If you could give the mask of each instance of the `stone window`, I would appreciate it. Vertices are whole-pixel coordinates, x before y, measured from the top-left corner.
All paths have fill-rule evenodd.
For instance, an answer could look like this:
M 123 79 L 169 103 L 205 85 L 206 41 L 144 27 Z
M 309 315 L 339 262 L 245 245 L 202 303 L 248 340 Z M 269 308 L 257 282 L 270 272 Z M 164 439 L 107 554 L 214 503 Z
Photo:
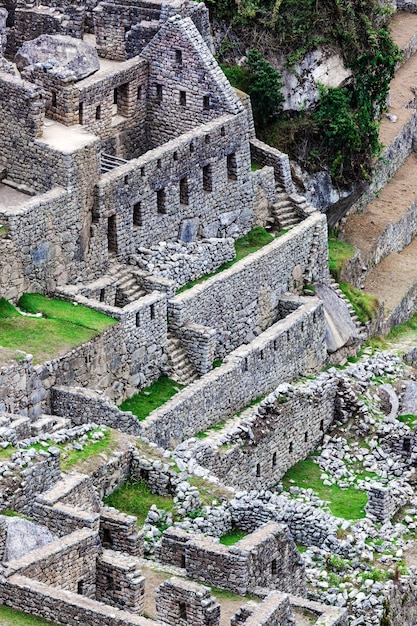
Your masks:
M 180 91 L 179 94 L 179 102 L 181 106 L 186 106 L 186 100 L 187 102 L 186 93 L 185 91 Z
M 109 252 L 117 253 L 118 249 L 117 240 L 117 228 L 116 215 L 113 215 L 108 218 L 108 248 Z
M 109 529 L 108 528 L 104 528 L 103 531 L 103 547 L 106 547 L 114 545 L 113 544 L 111 533 Z
M 52 90 L 51 97 L 52 95 L 51 100 L 52 107 L 56 108 L 57 104 L 57 94 L 54 90 L 53 92 Z
M 84 109 L 83 104 L 81 101 L 79 104 L 79 123 L 81 126 L 84 122 Z
M 129 183 L 129 178 L 127 174 L 124 178 L 124 184 L 126 187 Z
M 277 573 L 277 561 L 275 558 L 271 563 L 271 573 L 272 575 L 276 575 Z
M 308 442 L 308 434 L 307 430 L 304 434 L 304 441 L 307 442 Z
M 187 610 L 186 603 L 182 602 L 179 602 L 179 618 L 183 620 L 187 621 Z
M 190 144 L 190 153 L 193 153 L 195 150 L 195 146 L 193 141 L 191 141 Z
M 141 100 L 142 96 L 142 86 L 138 86 L 137 91 L 137 100 Z
M 243 361 L 243 368 L 242 368 L 244 372 L 248 371 L 248 360 L 246 356 Z
M 101 118 L 101 105 L 97 105 L 99 106 L 96 106 L 95 117 L 96 120 L 100 120 Z
M 320 423 L 320 431 L 324 431 L 324 420 L 321 420 Z
M 292 453 L 293 451 L 293 442 L 290 442 L 289 445 L 289 453 Z
M 226 134 L 226 132 L 225 127 L 221 127 L 221 135 L 223 138 Z
M 203 190 L 209 192 L 213 191 L 212 190 L 212 168 L 210 164 L 203 166 L 202 171 L 203 169 Z
M 162 163 L 161 159 L 158 159 L 157 162 L 157 168 L 160 169 L 161 169 Z
M 150 318 L 151 320 L 155 319 L 155 304 L 151 304 L 150 307 Z
M 77 594 L 82 595 L 83 595 L 84 589 L 84 582 L 85 581 L 81 580 L 77 582 Z
M 116 105 L 117 105 L 118 101 L 118 90 L 116 87 L 113 92 L 113 104 Z
M 264 353 L 262 349 L 259 354 L 260 358 L 260 360 L 263 360 L 264 358 Z
M 261 468 L 260 463 L 257 463 L 256 468 L 256 477 L 260 477 L 261 475 Z
M 411 442 L 410 438 L 404 438 L 403 441 L 403 451 L 408 452 L 410 451 L 411 447 Z
M 210 108 L 210 97 L 208 96 L 204 96 L 203 99 L 203 109 L 205 110 L 209 110 Z
M 180 203 L 184 205 L 188 205 L 189 201 L 189 192 L 188 183 L 188 179 L 186 176 L 180 179 Z
M 142 226 L 143 222 L 142 221 L 142 206 L 141 202 L 138 202 L 134 204 L 133 209 L 133 222 L 134 226 Z
M 186 567 L 186 559 L 185 554 L 182 554 L 181 557 L 181 566 L 184 570 Z
M 111 591 L 114 590 L 114 579 L 111 575 L 107 575 L 106 578 L 106 588 Z
M 167 213 L 166 212 L 166 196 L 165 189 L 161 189 L 157 191 L 157 212 L 163 214 Z
M 175 53 L 176 64 L 181 65 L 182 65 L 183 61 L 182 55 L 182 51 L 176 48 Z
M 140 313 L 139 311 L 136 315 L 136 327 L 140 327 Z
M 275 467 L 276 467 L 277 463 L 277 454 L 278 453 L 274 452 L 272 458 L 272 466 Z
M 236 155 L 235 153 L 231 153 L 227 155 L 227 172 L 228 180 L 237 180 L 237 170 Z
M 174 161 L 178 161 L 178 153 L 176 150 L 173 154 L 173 159 Z
M 155 93 L 156 99 L 158 102 L 162 102 L 163 96 L 163 89 L 161 84 L 155 84 Z
M 144 177 L 145 175 L 145 167 L 141 167 L 140 172 L 141 176 Z
M 105 289 L 101 289 L 100 291 L 100 295 L 99 298 L 100 302 L 104 302 L 105 298 Z
M 205 143 L 208 144 L 209 144 L 211 139 L 210 136 L 211 135 L 206 135 L 205 138 Z

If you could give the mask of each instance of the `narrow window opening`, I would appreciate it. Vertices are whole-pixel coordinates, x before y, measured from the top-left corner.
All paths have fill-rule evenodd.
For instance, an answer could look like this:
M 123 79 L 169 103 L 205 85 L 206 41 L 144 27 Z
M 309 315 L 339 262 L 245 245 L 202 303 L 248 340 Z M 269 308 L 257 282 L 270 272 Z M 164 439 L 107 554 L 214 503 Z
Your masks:
M 156 99 L 158 102 L 162 102 L 163 96 L 162 84 L 156 84 L 155 87 Z
M 277 573 L 277 561 L 275 558 L 271 563 L 271 573 L 272 575 L 276 575 Z
M 180 91 L 180 95 L 179 102 L 181 106 L 186 106 L 186 100 L 187 102 L 186 93 L 185 91 Z
M 180 619 L 187 621 L 187 612 L 186 605 L 184 602 L 180 602 L 179 605 L 179 615 Z
M 101 105 L 99 105 L 96 107 L 95 116 L 96 120 L 100 120 L 101 118 Z
M 190 147 L 190 153 L 193 153 L 195 150 L 194 142 L 192 141 L 191 140 Z
M 189 201 L 189 196 L 188 181 L 187 177 L 183 177 L 180 181 L 180 203 L 186 205 L 188 205 Z
M 118 90 L 116 87 L 113 92 L 113 104 L 116 104 L 117 106 L 118 100 Z
M 245 356 L 243 363 L 243 370 L 244 372 L 248 371 L 248 360 Z
M 203 99 L 203 109 L 205 110 L 209 110 L 210 108 L 210 97 L 208 96 L 204 96 Z
M 264 358 L 264 353 L 262 349 L 259 354 L 260 354 L 260 360 L 263 360 Z
M 138 86 L 137 91 L 137 100 L 141 100 L 142 96 L 142 86 Z
M 142 206 L 141 202 L 138 202 L 134 204 L 133 211 L 133 224 L 136 226 L 142 226 Z
M 81 580 L 77 582 L 77 594 L 82 595 L 83 595 L 84 587 L 84 582 L 85 581 Z
M 260 463 L 257 463 L 256 468 L 256 477 L 260 477 L 261 475 L 261 468 Z
M 205 143 L 208 144 L 210 143 L 211 139 L 210 135 L 206 135 L 205 138 Z
M 286 334 L 287 341 L 290 341 L 290 331 L 288 330 Z
M 57 96 L 56 92 L 52 91 L 52 101 L 51 103 L 54 108 L 57 106 Z
M 109 252 L 117 253 L 118 249 L 117 242 L 117 228 L 116 215 L 113 215 L 108 218 L 108 248 Z
M 100 295 L 99 298 L 100 302 L 104 302 L 105 298 L 105 289 L 101 289 L 100 291 Z
M 155 304 L 151 304 L 150 307 L 150 318 L 151 320 L 155 319 Z
M 110 530 L 108 528 L 104 528 L 103 531 L 103 545 L 104 547 L 113 545 L 113 542 Z
M 223 138 L 226 134 L 226 132 L 225 127 L 221 127 L 221 135 Z
M 84 121 L 84 111 L 83 104 L 82 101 L 79 105 L 79 124 L 82 125 Z
M 140 475 L 141 479 L 143 479 L 146 483 L 149 479 L 149 470 L 147 470 L 143 468 L 141 468 L 140 471 Z
M 408 452 L 410 451 L 411 447 L 411 442 L 410 438 L 404 438 L 403 443 L 403 451 Z
M 161 169 L 161 165 L 162 165 L 161 159 L 158 159 L 157 162 L 157 168 L 160 169 Z
M 107 590 L 114 590 L 114 579 L 111 575 L 107 575 L 106 578 L 106 584 Z
M 182 554 L 181 557 L 181 566 L 184 570 L 186 566 L 186 561 L 185 554 Z
M 129 183 L 129 178 L 127 174 L 124 178 L 124 183 L 126 187 Z
M 173 159 L 174 161 L 178 161 L 178 153 L 176 150 L 173 154 Z
M 227 155 L 227 175 L 229 180 L 236 180 L 237 178 L 237 170 L 236 157 L 235 153 L 232 153 Z
M 182 65 L 183 61 L 182 56 L 182 51 L 178 49 L 176 49 L 175 52 L 176 64 L 181 65 Z
M 292 453 L 293 451 L 293 442 L 290 442 L 289 447 L 289 453 Z
M 324 420 L 321 420 L 320 423 L 320 431 L 324 431 Z
M 212 172 L 211 165 L 206 165 L 202 167 L 203 171 L 203 190 L 206 191 L 211 192 L 212 190 Z
M 145 175 L 145 168 L 143 167 L 141 167 L 140 171 L 141 177 L 144 177 Z
M 304 434 L 304 441 L 307 442 L 308 442 L 308 434 L 307 430 Z
M 165 190 L 161 189 L 157 191 L 157 209 L 158 213 L 165 214 L 166 212 L 166 197 Z
M 277 464 L 277 453 L 275 452 L 273 454 L 272 461 L 272 465 L 274 468 Z
M 274 350 L 276 351 L 278 348 L 278 341 L 276 340 L 274 340 Z
M 136 327 L 140 327 L 140 314 L 139 311 L 136 315 Z

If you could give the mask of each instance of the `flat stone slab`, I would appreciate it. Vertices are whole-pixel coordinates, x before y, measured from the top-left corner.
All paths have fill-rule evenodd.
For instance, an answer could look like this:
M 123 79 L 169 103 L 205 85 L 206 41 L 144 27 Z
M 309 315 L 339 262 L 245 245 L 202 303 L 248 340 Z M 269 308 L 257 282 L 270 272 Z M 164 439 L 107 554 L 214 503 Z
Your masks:
M 40 70 L 59 79 L 62 83 L 74 82 L 86 78 L 100 69 L 100 65 L 97 53 L 94 47 L 81 40 L 61 35 L 43 35 L 33 40 L 25 42 L 16 54 L 15 61 L 18 69 L 26 80 L 34 80 L 33 74 Z
M 412 414 L 417 415 L 417 382 L 411 381 L 407 381 L 406 386 L 402 400 L 401 405 L 401 414 Z
M 323 284 L 316 283 L 314 286 L 316 295 L 323 303 L 326 322 L 326 345 L 328 353 L 333 353 L 345 346 L 353 345 L 358 342 L 359 338 L 356 328 L 352 320 L 348 309 L 344 301 L 337 295 L 333 289 Z

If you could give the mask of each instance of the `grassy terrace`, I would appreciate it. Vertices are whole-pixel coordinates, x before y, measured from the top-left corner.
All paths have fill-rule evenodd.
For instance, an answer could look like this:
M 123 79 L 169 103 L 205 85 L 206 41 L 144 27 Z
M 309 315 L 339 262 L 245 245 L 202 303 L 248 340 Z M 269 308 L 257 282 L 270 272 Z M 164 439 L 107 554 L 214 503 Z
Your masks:
M 352 246 L 338 239 L 336 235 L 333 232 L 329 232 L 328 240 L 329 258 L 329 268 L 331 273 L 335 280 L 339 280 L 341 270 L 347 261 L 354 256 L 355 250 Z
M 260 249 L 274 240 L 274 236 L 270 234 L 262 227 L 255 227 L 243 237 L 236 240 L 234 244 L 236 255 L 234 259 L 223 264 L 215 271 L 188 283 L 180 288 L 177 292 L 178 294 L 191 288 L 196 285 L 201 283 L 227 269 L 231 267 L 236 263 L 250 254 Z M 281 236 L 287 232 L 287 230 L 283 230 L 276 236 Z
M 33 314 L 41 313 L 43 317 L 28 317 L 20 314 L 16 308 L 3 298 L 0 299 L 0 346 L 33 354 L 35 363 L 54 358 L 91 339 L 113 324 L 118 323 L 114 319 L 81 305 L 76 306 L 68 301 L 51 299 L 39 294 L 24 294 L 18 304 L 22 311 Z
M 295 486 L 306 489 L 311 488 L 316 495 L 322 500 L 328 502 L 328 506 L 332 514 L 338 517 L 348 520 L 353 520 L 360 519 L 365 517 L 365 506 L 367 502 L 367 493 L 351 487 L 347 489 L 342 489 L 337 485 L 332 485 L 328 486 L 324 485 L 320 477 L 323 473 L 319 466 L 310 458 L 295 464 L 286 474 L 282 481 L 283 487 L 288 491 L 291 486 Z
M 138 393 L 127 399 L 118 407 L 123 411 L 130 411 L 137 416 L 139 421 L 143 420 L 154 410 L 161 406 L 182 389 L 182 385 L 165 376 L 162 376 L 150 386 L 143 389 Z
M 174 505 L 173 499 L 169 497 L 153 494 L 144 482 L 139 482 L 133 483 L 127 482 L 104 499 L 104 505 L 114 507 L 123 512 L 137 517 L 138 521 L 138 527 L 142 527 L 144 523 L 150 508 L 154 504 L 160 509 L 170 513 L 173 509 Z
M 6 234 L 8 231 L 7 227 L 3 226 L 0 226 L 0 238 L 1 238 L 6 235 Z
M 36 617 L 17 611 L 5 606 L 0 606 L 0 622 L 1 626 L 47 626 L 55 623 L 47 621 L 41 618 Z

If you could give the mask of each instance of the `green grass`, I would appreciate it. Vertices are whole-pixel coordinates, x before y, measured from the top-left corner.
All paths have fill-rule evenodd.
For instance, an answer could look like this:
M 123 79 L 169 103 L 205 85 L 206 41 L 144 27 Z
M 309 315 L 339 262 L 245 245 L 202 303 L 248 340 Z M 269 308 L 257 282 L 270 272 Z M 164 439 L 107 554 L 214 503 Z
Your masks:
M 8 231 L 7 227 L 3 226 L 0 226 L 0 238 L 1 238 L 6 235 Z
M 0 622 L 1 626 L 44 626 L 54 624 L 53 622 L 50 622 L 40 618 L 23 613 L 2 605 L 0 608 Z
M 104 499 L 104 504 L 115 508 L 125 513 L 133 515 L 138 518 L 138 526 L 142 527 L 148 514 L 150 507 L 154 504 L 159 508 L 167 512 L 173 511 L 174 503 L 172 498 L 153 494 L 143 480 L 135 483 L 127 482 Z
M 151 385 L 143 389 L 138 393 L 127 399 L 118 407 L 123 411 L 131 411 L 141 421 L 145 419 L 151 412 L 165 403 L 184 387 L 166 376 L 162 376 Z
M 367 294 L 356 288 L 348 282 L 340 282 L 339 286 L 352 305 L 359 320 L 363 323 L 373 319 L 376 315 L 379 307 L 379 302 L 377 297 L 373 295 Z
M 306 489 L 311 488 L 321 500 L 328 502 L 329 508 L 333 515 L 348 520 L 353 520 L 365 517 L 365 505 L 367 502 L 367 496 L 366 492 L 355 489 L 353 487 L 343 490 L 337 485 L 325 486 L 320 479 L 322 471 L 318 465 L 311 458 L 297 463 L 287 472 L 282 481 L 284 488 L 288 490 L 293 485 Z
M 250 73 L 246 67 L 229 64 L 221 64 L 222 70 L 233 87 L 238 89 L 246 93 L 248 92 L 250 85 Z
M 250 254 L 260 249 L 274 240 L 274 237 L 267 232 L 264 228 L 259 226 L 254 228 L 242 238 L 236 240 L 234 245 L 236 254 L 235 258 L 223 264 L 215 271 L 190 282 L 178 289 L 176 293 L 178 294 L 189 289 L 198 284 L 200 284 L 210 278 L 231 267 L 236 263 Z M 277 237 L 284 234 L 288 231 L 284 229 L 277 234 Z
M 248 533 L 237 528 L 234 528 L 220 538 L 220 544 L 227 546 L 232 546 L 245 537 Z
M 416 428 L 417 422 L 417 415 L 411 414 L 404 414 L 398 416 L 397 419 L 401 422 L 407 425 L 412 429 Z
M 24 310 L 31 313 L 42 312 L 45 317 L 38 318 L 22 316 L 5 298 L 0 298 L 0 345 L 6 348 L 22 351 L 33 354 L 35 363 L 53 358 L 68 351 L 77 346 L 90 340 L 105 328 L 116 323 L 114 319 L 80 305 L 74 306 L 71 302 L 52 300 L 38 294 L 25 294 L 19 302 L 19 306 Z
M 339 280 L 341 271 L 347 261 L 354 256 L 355 250 L 352 246 L 342 241 L 338 240 L 335 234 L 329 233 L 328 241 L 329 257 L 329 268 L 331 273 L 335 280 Z
M 251 164 L 251 170 L 252 172 L 260 170 L 263 166 L 260 164 L 256 162 L 252 161 Z

